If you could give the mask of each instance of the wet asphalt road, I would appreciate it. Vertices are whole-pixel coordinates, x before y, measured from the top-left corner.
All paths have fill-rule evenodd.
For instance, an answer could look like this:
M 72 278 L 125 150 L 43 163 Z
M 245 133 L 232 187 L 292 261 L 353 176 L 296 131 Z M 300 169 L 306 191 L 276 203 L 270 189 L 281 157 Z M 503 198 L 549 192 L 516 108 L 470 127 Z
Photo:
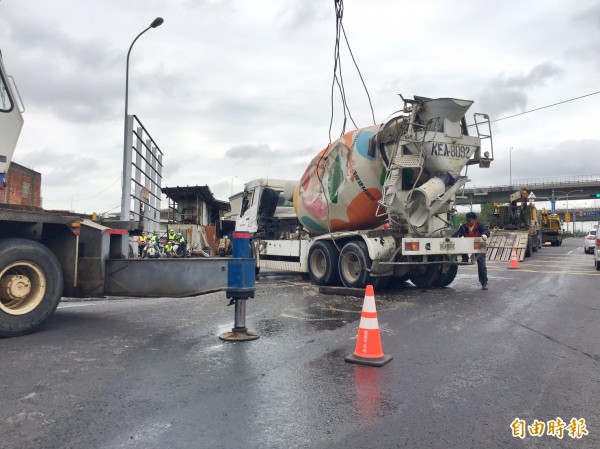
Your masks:
M 579 240 L 570 239 L 558 248 L 546 247 L 522 264 L 520 270 L 507 270 L 507 263 L 489 263 L 490 291 L 480 291 L 474 267 L 461 268 L 455 282 L 448 288 L 426 292 L 408 284 L 376 296 L 384 350 L 395 358 L 382 369 L 346 364 L 343 357 L 354 351 L 362 299 L 319 295 L 317 289 L 296 276 L 270 276 L 259 279 L 256 298 L 248 303 L 247 326 L 263 335 L 256 342 L 224 343 L 216 337 L 233 325 L 233 307 L 226 307 L 223 293 L 184 299 L 120 299 L 64 302 L 44 329 L 29 336 L 0 340 L 0 448 L 497 448 L 600 448 L 600 273 L 594 269 L 591 255 L 584 255 Z M 536 420 L 584 418 L 589 434 L 579 439 L 549 436 L 513 438 L 510 425 L 517 416 L 528 424 Z

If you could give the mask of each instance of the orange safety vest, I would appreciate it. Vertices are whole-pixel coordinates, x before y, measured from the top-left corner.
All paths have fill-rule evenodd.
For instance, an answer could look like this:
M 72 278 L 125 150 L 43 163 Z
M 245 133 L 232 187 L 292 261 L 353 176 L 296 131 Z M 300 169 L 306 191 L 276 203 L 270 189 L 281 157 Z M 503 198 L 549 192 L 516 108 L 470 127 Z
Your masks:
M 477 222 L 471 227 L 469 227 L 467 223 L 463 225 L 467 231 L 467 233 L 465 233 L 464 237 L 479 237 L 483 236 L 479 229 L 479 223 Z

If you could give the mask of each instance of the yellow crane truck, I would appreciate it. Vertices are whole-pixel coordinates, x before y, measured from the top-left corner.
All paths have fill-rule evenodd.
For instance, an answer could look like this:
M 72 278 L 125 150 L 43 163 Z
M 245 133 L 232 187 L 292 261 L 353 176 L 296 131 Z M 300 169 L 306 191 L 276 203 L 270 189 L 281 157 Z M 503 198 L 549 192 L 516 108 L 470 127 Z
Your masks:
M 487 256 L 488 260 L 509 260 L 513 249 L 516 250 L 518 259 L 522 261 L 526 257 L 530 257 L 534 251 L 540 248 L 542 244 L 541 231 L 537 210 L 534 204 L 529 202 L 529 192 L 523 188 L 510 195 L 508 204 L 502 204 L 494 203 L 494 216 L 490 224 L 492 235 L 488 242 Z
M 549 213 L 544 207 L 540 215 L 541 220 L 540 220 L 542 235 L 542 245 L 549 242 L 553 246 L 560 246 L 562 243 L 562 223 L 558 214 Z

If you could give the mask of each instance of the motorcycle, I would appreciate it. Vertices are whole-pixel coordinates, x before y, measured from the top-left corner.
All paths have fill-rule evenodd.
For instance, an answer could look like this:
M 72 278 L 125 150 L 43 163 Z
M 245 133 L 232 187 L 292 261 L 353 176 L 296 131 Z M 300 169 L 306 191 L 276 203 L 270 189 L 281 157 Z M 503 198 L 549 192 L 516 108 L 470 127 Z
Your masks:
M 162 252 L 159 244 L 158 244 L 151 241 L 146 244 L 146 245 L 143 251 L 142 258 L 162 258 Z
M 185 242 L 173 242 L 173 253 L 175 257 L 180 257 L 184 258 L 189 256 L 186 246 L 187 246 Z

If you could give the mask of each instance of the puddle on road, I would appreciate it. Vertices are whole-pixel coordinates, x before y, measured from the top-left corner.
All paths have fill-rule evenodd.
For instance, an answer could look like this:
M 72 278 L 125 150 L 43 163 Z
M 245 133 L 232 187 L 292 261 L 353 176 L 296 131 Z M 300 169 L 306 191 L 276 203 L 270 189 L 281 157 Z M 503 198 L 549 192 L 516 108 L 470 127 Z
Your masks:
M 349 323 L 357 322 L 360 318 L 364 299 L 350 296 L 331 295 L 319 294 L 318 287 L 308 284 L 301 287 L 303 296 L 293 301 L 289 301 L 289 306 L 276 317 L 262 320 L 257 323 L 259 332 L 266 335 L 279 335 L 294 330 L 298 331 L 307 330 L 312 332 L 317 331 L 335 330 Z M 414 306 L 413 298 L 403 295 L 401 299 L 393 292 L 376 296 L 378 312 L 384 312 L 397 309 L 405 309 Z
M 269 280 L 276 278 L 281 281 L 271 283 L 267 282 L 261 286 L 261 294 L 274 295 L 286 303 L 285 308 L 280 310 L 276 316 L 271 315 L 255 323 L 256 331 L 266 336 L 281 336 L 291 332 L 308 332 L 334 330 L 342 327 L 350 323 L 357 323 L 361 314 L 364 298 L 334 294 L 324 294 L 319 292 L 319 287 L 305 280 L 295 281 L 302 278 L 296 274 L 285 274 L 283 275 L 268 275 Z M 436 304 L 447 301 L 456 290 L 450 287 L 441 289 L 427 290 L 416 287 L 408 282 L 392 284 L 382 292 L 376 292 L 375 297 L 380 320 L 383 321 L 381 314 L 395 310 L 407 309 L 420 304 Z

